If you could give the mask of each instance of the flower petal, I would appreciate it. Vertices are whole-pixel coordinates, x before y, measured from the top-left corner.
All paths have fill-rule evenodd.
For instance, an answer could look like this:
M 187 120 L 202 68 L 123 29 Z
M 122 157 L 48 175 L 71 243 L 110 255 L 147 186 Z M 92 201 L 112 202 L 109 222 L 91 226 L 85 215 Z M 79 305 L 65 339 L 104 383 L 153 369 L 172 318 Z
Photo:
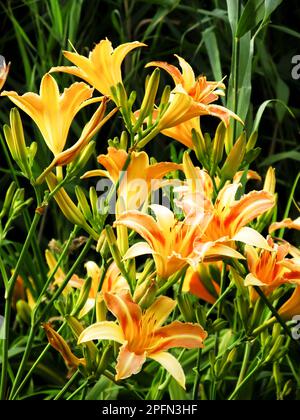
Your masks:
M 243 227 L 243 228 L 238 231 L 238 233 L 231 239 L 233 240 L 242 242 L 248 245 L 254 246 L 271 251 L 274 249 L 268 244 L 268 242 L 260 233 L 253 229 L 249 227 Z
M 166 320 L 170 314 L 176 306 L 176 301 L 166 296 L 159 296 L 145 312 L 143 316 L 143 320 L 150 319 L 154 318 L 156 322 L 155 323 L 155 329 L 159 328 Z
M 133 301 L 128 291 L 125 291 L 118 294 L 115 294 L 107 292 L 104 293 L 104 299 L 109 310 L 115 315 L 118 320 L 123 331 L 125 337 L 128 341 L 136 335 L 139 327 L 139 324 L 142 314 L 140 307 L 135 303 Z
M 159 352 L 161 353 L 152 354 L 148 356 L 150 358 L 156 361 L 161 364 L 174 379 L 185 389 L 185 375 L 183 370 L 180 364 L 176 358 L 174 356 L 167 352 Z
M 134 258 L 138 256 L 149 254 L 153 254 L 154 251 L 153 250 L 146 242 L 140 242 L 136 243 L 128 249 L 123 258 L 124 260 Z
M 121 327 L 114 322 L 110 321 L 103 321 L 91 325 L 84 330 L 80 335 L 78 339 L 78 344 L 94 340 L 112 340 L 117 342 L 123 344 L 125 340 Z
M 155 331 L 155 338 L 158 340 L 157 343 L 151 351 L 152 352 L 162 351 L 167 350 L 174 347 L 179 347 L 191 349 L 194 348 L 203 348 L 204 346 L 203 341 L 206 339 L 207 335 L 206 331 L 198 324 L 187 323 L 183 323 L 178 321 L 171 322 L 171 324 L 161 327 Z

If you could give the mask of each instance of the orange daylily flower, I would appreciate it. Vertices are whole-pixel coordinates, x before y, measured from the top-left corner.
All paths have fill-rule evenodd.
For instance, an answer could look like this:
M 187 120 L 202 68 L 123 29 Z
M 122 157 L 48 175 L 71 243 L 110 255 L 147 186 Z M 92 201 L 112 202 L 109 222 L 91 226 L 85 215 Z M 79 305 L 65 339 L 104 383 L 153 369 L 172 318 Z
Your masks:
M 165 62 L 155 61 L 148 63 L 145 67 L 154 66 L 162 68 L 170 74 L 176 86 L 174 92 L 180 92 L 184 93 L 191 99 L 190 106 L 190 114 L 189 118 L 180 118 L 169 124 L 162 124 L 163 128 L 162 133 L 169 137 L 176 139 L 188 147 L 193 148 L 191 132 L 192 128 L 199 131 L 200 127 L 199 118 L 194 118 L 199 116 L 208 115 L 215 116 L 223 120 L 228 126 L 230 117 L 232 117 L 242 122 L 238 116 L 223 106 L 210 104 L 216 101 L 220 95 L 224 96 L 225 85 L 221 82 L 211 82 L 207 81 L 206 77 L 202 76 L 196 79 L 192 67 L 181 57 L 175 55 L 178 59 L 183 72 L 176 67 Z M 183 100 L 183 94 L 178 98 L 178 102 Z
M 185 385 L 185 376 L 181 366 L 175 357 L 166 351 L 173 347 L 195 348 L 200 348 L 205 347 L 203 343 L 207 335 L 203 328 L 199 324 L 184 323 L 177 321 L 165 326 L 162 326 L 176 305 L 175 301 L 165 296 L 158 297 L 150 307 L 143 312 L 138 304 L 134 303 L 128 292 L 117 295 L 110 293 L 105 293 L 104 298 L 108 309 L 116 316 L 118 323 L 110 321 L 106 321 L 95 323 L 84 330 L 79 337 L 78 343 L 82 343 L 97 339 L 104 340 L 112 340 L 122 344 L 119 353 L 116 369 L 116 380 L 124 379 L 138 373 L 141 369 L 147 358 L 153 359 L 162 365 L 175 379 L 184 389 Z
M 245 250 L 248 266 L 250 273 L 245 277 L 245 286 L 257 286 L 261 287 L 264 293 L 268 295 L 274 291 L 278 287 L 289 280 L 285 276 L 288 270 L 284 265 L 286 255 L 289 253 L 289 244 L 285 243 L 281 245 L 275 244 L 270 236 L 267 241 L 270 247 L 270 250 L 263 249 L 259 251 L 251 246 L 246 246 Z M 251 288 L 250 297 L 252 301 L 256 300 L 258 296 L 256 292 Z
M 48 147 L 52 152 L 56 156 L 62 152 L 66 143 L 69 130 L 72 122 L 76 114 L 84 107 L 92 103 L 99 102 L 103 98 L 91 98 L 93 93 L 93 89 L 83 82 L 73 84 L 68 88 L 64 90 L 63 94 L 60 94 L 57 83 L 53 77 L 48 73 L 42 77 L 39 95 L 31 92 L 25 94 L 21 96 L 13 91 L 3 91 L 0 95 L 9 97 L 11 101 L 31 117 L 38 127 Z
M 269 233 L 271 233 L 279 229 L 284 228 L 300 230 L 300 217 L 296 218 L 298 219 L 293 220 L 289 218 L 287 218 L 279 222 L 272 223 L 269 228 Z
M 10 63 L 6 64 L 5 59 L 3 56 L 0 56 L 0 90 L 2 89 L 3 85 L 4 85 L 8 75 L 10 67 Z
M 203 300 L 211 304 L 215 303 L 216 299 L 220 292 L 220 287 L 218 283 L 214 280 L 211 272 L 210 271 L 210 267 L 213 266 L 216 270 L 220 270 L 217 264 L 207 263 L 200 263 L 196 269 L 190 266 L 186 272 L 183 284 L 182 291 L 185 292 L 189 292 L 194 295 Z M 206 287 L 209 283 L 210 288 Z
M 126 174 L 121 181 L 118 191 L 122 204 L 121 203 L 122 210 L 132 210 L 140 208 L 147 198 L 152 189 L 156 189 L 160 186 L 160 182 L 154 182 L 161 179 L 169 172 L 181 169 L 183 166 L 172 162 L 162 162 L 154 164 L 150 164 L 148 155 L 144 152 L 131 152 L 130 162 L 126 170 Z M 119 180 L 124 166 L 128 158 L 128 154 L 125 150 L 108 147 L 108 154 L 101 154 L 98 158 L 98 162 L 105 167 L 106 170 L 92 170 L 83 175 L 82 178 L 86 178 L 94 176 L 101 176 L 108 177 L 115 185 Z M 116 213 L 119 214 L 120 207 Z
M 233 246 L 232 241 L 239 241 L 250 245 L 268 249 L 270 248 L 264 237 L 255 230 L 247 226 L 253 220 L 274 206 L 275 200 L 273 195 L 265 191 L 253 191 L 243 196 L 238 200 L 235 198 L 240 185 L 235 182 L 224 186 L 218 194 L 215 202 L 212 201 L 212 185 L 211 181 L 205 182 L 210 176 L 199 168 L 195 168 L 186 152 L 183 161 L 184 171 L 189 182 L 186 191 L 181 191 L 182 197 L 180 202 L 185 213 L 191 216 L 199 211 L 199 206 L 212 213 L 211 219 L 203 235 L 197 242 L 196 247 L 201 255 L 205 255 L 208 250 L 217 248 L 223 244 Z
M 151 210 L 155 213 L 156 220 L 151 216 L 138 211 L 131 211 L 123 213 L 115 223 L 116 226 L 121 225 L 125 226 L 135 231 L 142 236 L 146 242 L 139 242 L 135 244 L 128 250 L 124 256 L 125 259 L 147 254 L 152 254 L 155 262 L 158 278 L 166 279 L 179 270 L 188 264 L 195 266 L 200 261 L 199 253 L 195 251 L 195 241 L 202 236 L 206 229 L 211 217 L 209 213 L 204 212 L 198 214 L 196 218 L 191 219 L 187 218 L 183 221 L 178 221 L 175 217 L 174 213 L 164 206 L 154 204 L 150 206 Z M 221 257 L 219 255 L 227 255 L 229 251 L 236 258 L 243 257 L 239 253 L 225 246 L 214 247 L 213 251 L 207 250 L 206 256 L 213 258 Z
M 100 41 L 89 54 L 89 57 L 82 56 L 76 52 L 63 51 L 65 57 L 76 66 L 60 66 L 51 68 L 50 72 L 54 72 L 56 71 L 68 73 L 76 76 L 84 80 L 104 95 L 111 96 L 111 88 L 122 82 L 121 65 L 127 54 L 132 50 L 139 47 L 146 46 L 145 44 L 137 41 L 122 44 L 114 49 L 111 43 L 108 39 Z

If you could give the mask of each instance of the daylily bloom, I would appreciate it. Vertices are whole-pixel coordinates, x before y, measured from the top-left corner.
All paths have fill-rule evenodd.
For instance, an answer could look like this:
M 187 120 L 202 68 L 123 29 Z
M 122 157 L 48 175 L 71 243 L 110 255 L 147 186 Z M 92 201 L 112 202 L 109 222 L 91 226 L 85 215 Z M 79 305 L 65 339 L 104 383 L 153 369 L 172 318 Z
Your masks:
M 164 127 L 162 133 L 181 142 L 188 147 L 193 148 L 191 132 L 192 128 L 199 131 L 200 127 L 199 118 L 193 118 L 205 115 L 210 115 L 215 116 L 223 120 L 228 126 L 230 117 L 232 117 L 242 122 L 237 115 L 223 106 L 210 104 L 216 101 L 220 95 L 224 95 L 225 85 L 221 82 L 210 82 L 206 80 L 206 77 L 202 76 L 196 79 L 192 67 L 181 57 L 175 55 L 178 59 L 183 72 L 176 67 L 165 62 L 155 61 L 148 63 L 145 67 L 154 66 L 162 68 L 170 74 L 176 86 L 174 92 L 180 92 L 184 93 L 191 99 L 190 108 L 190 114 L 189 118 L 183 117 L 176 119 L 170 124 L 159 123 Z M 183 96 L 179 95 L 178 102 L 183 100 Z M 186 103 L 188 98 L 185 98 Z M 185 105 L 187 107 L 187 103 Z
M 210 270 L 210 266 L 214 266 L 216 270 L 220 270 L 216 264 L 208 263 L 200 263 L 196 269 L 190 266 L 186 272 L 183 284 L 182 291 L 185 292 L 189 292 L 201 299 L 211 304 L 215 303 L 216 299 L 220 292 L 220 287 L 218 283 L 214 280 L 212 274 Z M 207 287 L 209 284 L 209 288 Z
M 63 151 L 66 143 L 68 134 L 72 121 L 79 110 L 88 105 L 95 102 L 99 102 L 102 98 L 91 98 L 94 90 L 84 83 L 74 83 L 68 88 L 64 90 L 63 94 L 60 94 L 57 83 L 51 75 L 47 73 L 43 77 L 41 82 L 39 95 L 31 92 L 25 94 L 21 96 L 13 91 L 3 91 L 1 95 L 9 97 L 11 101 L 31 117 L 38 127 L 48 147 L 52 152 L 56 156 Z
M 4 85 L 8 75 L 10 66 L 10 63 L 6 64 L 5 59 L 3 56 L 0 56 L 0 90 L 2 89 L 3 85 Z
M 258 251 L 253 246 L 245 246 L 245 252 L 250 273 L 245 277 L 245 286 L 257 286 L 261 287 L 264 293 L 268 295 L 285 282 L 289 281 L 284 275 L 289 271 L 284 265 L 285 258 L 289 251 L 289 244 L 285 243 L 281 245 L 275 244 L 271 237 L 269 237 L 268 242 L 270 250 L 263 249 Z M 252 301 L 256 300 L 258 296 L 256 292 L 251 288 L 250 297 Z
M 279 229 L 284 228 L 300 230 L 300 217 L 296 218 L 298 219 L 293 220 L 289 218 L 287 218 L 279 222 L 272 223 L 269 228 L 269 233 L 271 233 Z
M 175 217 L 174 213 L 166 207 L 154 204 L 150 206 L 151 210 L 155 213 L 156 220 L 151 216 L 138 211 L 131 211 L 123 213 L 115 223 L 116 226 L 121 225 L 125 226 L 135 231 L 142 236 L 146 242 L 139 242 L 133 245 L 124 255 L 124 259 L 133 258 L 141 255 L 152 254 L 155 262 L 158 277 L 162 279 L 166 279 L 179 270 L 188 264 L 195 266 L 199 261 L 199 255 L 195 251 L 195 241 L 202 236 L 206 229 L 211 217 L 209 213 L 204 212 L 199 214 L 192 221 L 187 218 L 183 221 L 178 221 Z M 207 250 L 206 256 L 212 258 L 217 258 L 221 255 L 225 255 L 229 252 L 237 258 L 242 257 L 239 253 L 225 246 L 214 247 L 213 251 Z
M 144 152 L 131 152 L 130 161 L 128 165 L 119 187 L 118 192 L 121 202 L 122 211 L 129 210 L 139 209 L 145 201 L 152 190 L 158 188 L 160 184 L 158 181 L 162 178 L 169 172 L 181 169 L 181 165 L 170 162 L 162 162 L 154 164 L 150 164 L 148 155 Z M 83 175 L 82 178 L 87 178 L 93 176 L 102 176 L 107 177 L 116 185 L 120 179 L 126 163 L 129 157 L 125 150 L 108 147 L 108 154 L 101 154 L 98 158 L 98 162 L 107 170 L 92 170 Z M 117 208 L 118 215 L 120 208 Z
M 247 226 L 253 220 L 274 206 L 275 202 L 274 196 L 265 191 L 253 191 L 244 195 L 237 201 L 235 197 L 241 184 L 235 182 L 224 186 L 218 194 L 215 202 L 212 201 L 212 191 L 211 182 L 204 183 L 210 177 L 206 172 L 194 167 L 188 155 L 185 153 L 183 163 L 184 171 L 188 180 L 188 187 L 186 191 L 182 191 L 182 196 L 181 201 L 184 212 L 190 216 L 198 212 L 201 206 L 212 213 L 212 217 L 203 235 L 197 242 L 196 247 L 201 255 L 205 255 L 207 250 L 223 244 L 231 246 L 233 245 L 231 241 L 239 241 L 250 245 L 268 249 L 270 248 L 267 242 L 263 236 L 255 230 Z
M 132 50 L 139 47 L 146 46 L 145 44 L 135 41 L 137 42 L 124 43 L 113 49 L 111 42 L 107 39 L 100 41 L 89 54 L 88 58 L 75 52 L 63 51 L 63 55 L 76 66 L 63 66 L 53 67 L 50 72 L 58 71 L 68 73 L 76 76 L 84 80 L 104 95 L 111 96 L 111 88 L 122 82 L 121 65 L 127 54 Z
M 134 303 L 128 292 L 117 295 L 105 292 L 104 297 L 108 309 L 116 316 L 118 323 L 110 321 L 105 321 L 93 324 L 84 330 L 79 337 L 78 343 L 82 343 L 97 339 L 104 340 L 112 340 L 122 344 L 119 353 L 116 369 L 116 380 L 124 379 L 138 373 L 141 369 L 147 358 L 153 359 L 162 365 L 175 379 L 184 389 L 185 385 L 185 376 L 181 366 L 175 357 L 166 351 L 172 347 L 196 348 L 200 348 L 204 347 L 203 342 L 207 336 L 207 334 L 200 325 L 176 321 L 166 326 L 162 326 L 176 305 L 175 301 L 165 296 L 158 297 L 150 307 L 143 312 L 138 304 Z

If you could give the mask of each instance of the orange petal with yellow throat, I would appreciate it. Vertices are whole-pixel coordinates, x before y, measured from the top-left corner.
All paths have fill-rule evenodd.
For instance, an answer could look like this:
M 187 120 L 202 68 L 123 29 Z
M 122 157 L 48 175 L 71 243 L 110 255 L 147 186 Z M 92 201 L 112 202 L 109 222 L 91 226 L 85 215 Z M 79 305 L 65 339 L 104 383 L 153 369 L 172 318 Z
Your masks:
M 141 309 L 131 298 L 129 292 L 125 291 L 117 294 L 106 292 L 104 294 L 104 299 L 106 304 L 109 311 L 113 313 L 118 320 L 124 334 L 126 340 L 130 341 L 137 333 L 142 314 Z
M 190 349 L 195 348 L 204 348 L 204 340 L 206 339 L 207 335 L 206 331 L 198 324 L 187 323 L 183 323 L 178 321 L 171 322 L 171 324 L 161 327 L 155 331 L 154 337 L 157 341 L 153 348 L 151 348 L 151 353 L 154 353 L 167 350 L 171 348 L 178 347 L 186 348 Z
M 120 349 L 117 361 L 116 370 L 116 375 L 114 379 L 119 380 L 127 378 L 134 374 L 140 373 L 142 367 L 146 360 L 146 353 L 137 354 L 129 350 L 127 343 L 126 341 Z

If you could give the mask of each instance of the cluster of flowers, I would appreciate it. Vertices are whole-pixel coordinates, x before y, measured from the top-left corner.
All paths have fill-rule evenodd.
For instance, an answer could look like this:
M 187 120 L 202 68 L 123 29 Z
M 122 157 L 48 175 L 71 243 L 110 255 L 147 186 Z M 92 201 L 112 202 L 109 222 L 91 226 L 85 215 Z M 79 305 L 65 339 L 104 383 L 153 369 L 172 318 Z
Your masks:
M 177 57 L 182 71 L 171 64 L 155 61 L 145 67 L 156 67 L 146 81 L 144 97 L 140 106 L 134 110 L 136 93 L 127 94 L 122 80 L 121 65 L 128 52 L 145 45 L 138 42 L 125 43 L 114 49 L 108 39 L 98 43 L 88 57 L 72 52 L 64 52 L 64 56 L 75 65 L 52 68 L 42 79 L 39 94 L 27 93 L 21 96 L 9 90 L 1 93 L 33 119 L 54 158 L 38 177 L 34 177 L 32 167 L 37 148 L 34 142 L 26 148 L 20 117 L 16 110 L 11 111 L 11 125 L 4 128 L 6 140 L 11 153 L 24 175 L 35 185 L 47 184 L 65 217 L 74 224 L 84 229 L 98 242 L 97 249 L 104 263 L 99 267 L 93 260 L 86 263 L 87 281 L 73 274 L 64 290 L 65 297 L 79 288 L 76 316 L 67 317 L 84 351 L 82 359 L 74 355 L 64 338 L 46 322 L 44 326 L 50 344 L 61 353 L 70 368 L 89 368 L 91 360 L 99 362 L 99 349 L 92 340 L 112 340 L 121 344 L 116 365 L 116 380 L 121 380 L 139 372 L 147 358 L 157 361 L 184 387 L 185 376 L 179 360 L 167 350 L 175 347 L 202 348 L 207 335 L 200 323 L 175 321 L 163 326 L 176 305 L 176 301 L 165 294 L 174 286 L 178 297 L 188 292 L 213 305 L 221 293 L 220 278 L 227 273 L 239 287 L 248 288 L 249 305 L 254 305 L 259 298 L 257 288 L 270 297 L 281 285 L 297 285 L 278 309 L 279 316 L 288 321 L 295 314 L 300 314 L 300 251 L 285 240 L 273 237 L 275 230 L 289 228 L 300 229 L 300 219 L 275 222 L 276 193 L 274 168 L 268 168 L 262 190 L 245 193 L 247 180 L 261 181 L 259 174 L 249 169 L 257 137 L 255 133 L 247 141 L 244 133 L 234 142 L 232 124 L 243 124 L 239 117 L 225 107 L 213 104 L 225 92 L 223 82 L 208 82 L 204 76 L 196 78 L 190 65 L 182 57 Z M 99 203 L 92 187 L 89 204 L 83 188 L 76 186 L 77 205 L 62 186 L 69 181 L 74 181 L 94 151 L 95 145 L 92 139 L 104 124 L 118 113 L 122 116 L 125 128 L 120 137 L 109 141 L 108 153 L 99 155 L 98 161 L 103 168 L 80 174 L 82 179 L 101 176 L 109 178 L 112 184 L 111 192 Z M 194 152 L 202 168 L 194 165 L 188 151 L 184 152 L 182 162 L 157 162 L 141 150 L 160 133 L 178 141 Z M 76 142 L 65 150 L 70 125 L 78 111 L 92 103 L 100 103 Z M 149 193 L 169 186 L 174 194 L 172 208 L 158 204 L 149 205 Z M 74 83 L 61 94 L 53 75 L 54 71 L 68 73 L 86 81 Z M 213 140 L 201 131 L 200 118 L 206 114 L 221 119 Z M 159 102 L 157 98 L 161 68 L 173 78 L 175 88 L 165 86 Z M 112 192 L 117 194 L 114 225 L 105 225 Z M 58 262 L 53 251 L 46 250 L 46 259 L 52 273 Z M 59 268 L 56 272 L 53 288 L 64 283 L 65 273 Z M 143 270 L 136 270 L 135 259 L 144 255 Z M 9 68 L 4 62 L 0 75 L 3 85 Z M 87 326 L 91 309 L 96 315 L 97 322 Z M 27 304 L 33 309 L 35 302 L 28 290 Z M 107 320 L 107 309 L 115 316 L 117 321 Z M 92 97 L 95 89 L 105 96 Z M 137 180 L 142 180 L 146 188 L 139 188 Z M 260 233 L 267 227 L 269 236 L 265 237 Z M 107 113 L 107 107 L 112 103 L 116 106 Z M 173 212 L 175 204 L 182 212 Z M 137 241 L 134 232 L 144 240 Z

